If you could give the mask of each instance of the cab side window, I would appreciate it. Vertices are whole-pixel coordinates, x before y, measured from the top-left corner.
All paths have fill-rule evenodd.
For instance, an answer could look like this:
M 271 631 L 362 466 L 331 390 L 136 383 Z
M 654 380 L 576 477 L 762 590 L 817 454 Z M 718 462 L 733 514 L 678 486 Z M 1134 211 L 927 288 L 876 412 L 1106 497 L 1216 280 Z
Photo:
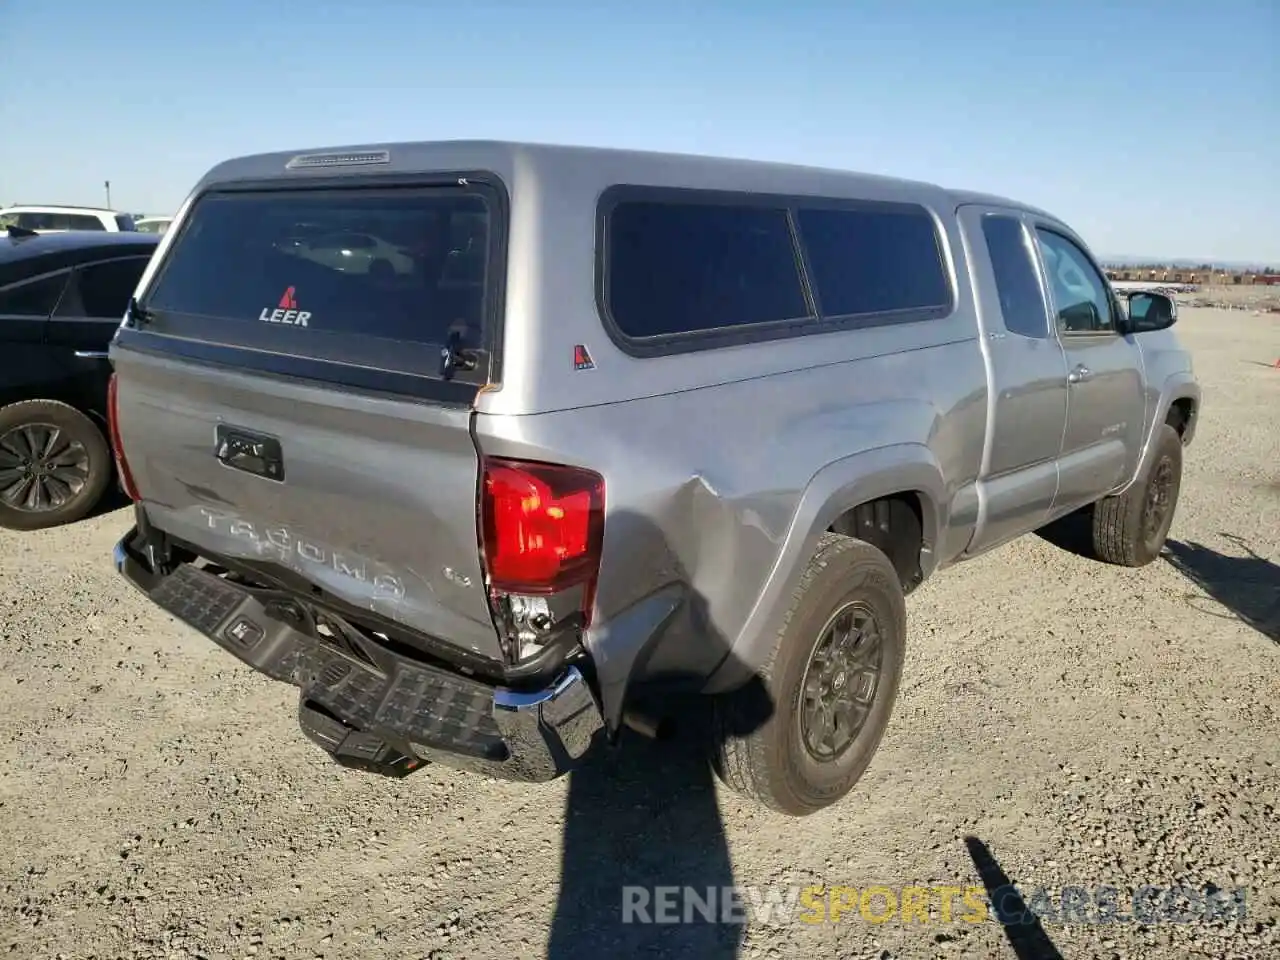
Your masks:
M 1061 234 L 1042 228 L 1037 228 L 1036 232 L 1053 296 L 1058 330 L 1064 335 L 1112 332 L 1116 328 L 1109 285 L 1078 245 Z
M 1026 238 L 1022 224 L 1016 217 L 989 215 L 983 218 L 982 227 L 991 262 L 1005 326 L 1009 332 L 1024 337 L 1042 339 L 1050 337 L 1045 304 L 1037 274 L 1033 251 Z

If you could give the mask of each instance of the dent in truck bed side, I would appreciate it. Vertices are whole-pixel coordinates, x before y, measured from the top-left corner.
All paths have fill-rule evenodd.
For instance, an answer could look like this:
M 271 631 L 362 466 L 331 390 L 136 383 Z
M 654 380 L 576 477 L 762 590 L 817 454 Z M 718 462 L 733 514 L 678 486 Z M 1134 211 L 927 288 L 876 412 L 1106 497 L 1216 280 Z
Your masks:
M 788 531 L 749 618 L 728 658 L 708 681 L 706 693 L 724 692 L 742 683 L 767 654 L 787 608 L 787 602 L 822 536 L 842 513 L 856 505 L 896 493 L 915 493 L 921 506 L 924 543 L 921 554 L 921 573 L 927 578 L 939 565 L 939 547 L 946 552 L 967 539 L 972 529 L 966 518 L 953 515 L 951 506 L 958 491 L 949 490 L 937 460 L 927 446 L 920 444 L 892 444 L 858 453 L 822 467 L 805 488 Z
M 603 655 L 601 686 L 612 689 L 637 665 L 635 680 L 685 678 L 700 687 L 726 660 L 745 661 L 759 654 L 757 639 L 784 579 L 797 575 L 804 545 L 813 542 L 845 509 L 879 495 L 917 490 L 925 501 L 926 571 L 967 542 L 972 511 L 951 519 L 952 500 L 968 501 L 964 488 L 976 477 L 980 450 L 971 439 L 982 423 L 981 358 L 974 338 L 896 355 L 855 360 L 626 402 L 520 417 L 478 414 L 474 425 L 482 453 L 590 465 L 605 476 L 607 515 L 595 620 L 584 641 L 592 656 Z M 663 635 L 651 645 L 624 650 L 613 624 L 644 606 Z M 937 407 L 912 397 L 915 383 L 935 384 Z M 678 597 L 679 609 L 669 614 L 648 602 L 658 594 Z M 859 349 L 859 333 L 833 335 L 828 342 Z M 861 455 L 830 467 L 834 450 L 869 451 Z M 607 344 L 595 356 L 598 368 L 611 361 Z M 896 372 L 888 375 L 863 373 L 883 367 Z M 731 431 L 716 425 L 738 423 Z

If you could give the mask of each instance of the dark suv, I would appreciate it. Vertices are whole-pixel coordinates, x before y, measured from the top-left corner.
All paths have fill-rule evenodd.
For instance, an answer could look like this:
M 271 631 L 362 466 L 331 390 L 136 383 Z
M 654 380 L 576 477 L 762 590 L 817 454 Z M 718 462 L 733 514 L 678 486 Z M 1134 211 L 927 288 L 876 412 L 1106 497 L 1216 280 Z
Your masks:
M 111 372 L 106 349 L 160 237 L 136 232 L 71 232 L 43 235 L 13 229 L 0 234 L 0 527 L 23 530 L 46 528 L 83 518 L 100 500 L 115 473 L 111 453 L 104 434 L 107 384 Z

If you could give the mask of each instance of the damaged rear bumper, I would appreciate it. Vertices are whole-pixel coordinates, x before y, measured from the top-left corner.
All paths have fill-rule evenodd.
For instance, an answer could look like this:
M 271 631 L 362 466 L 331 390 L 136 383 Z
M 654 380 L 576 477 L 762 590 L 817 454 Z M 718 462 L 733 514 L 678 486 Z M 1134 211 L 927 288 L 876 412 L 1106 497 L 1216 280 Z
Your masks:
M 270 596 L 279 592 L 257 590 L 227 580 L 192 564 L 182 564 L 168 574 L 159 573 L 136 544 L 136 528 L 115 546 L 114 562 L 118 572 L 157 605 L 263 674 L 300 688 L 299 722 L 305 734 L 340 764 L 403 777 L 427 759 L 509 780 L 546 781 L 566 773 L 582 758 L 604 724 L 589 683 L 576 666 L 568 665 L 554 682 L 538 690 L 512 690 L 406 657 L 368 638 L 315 636 L 275 614 Z

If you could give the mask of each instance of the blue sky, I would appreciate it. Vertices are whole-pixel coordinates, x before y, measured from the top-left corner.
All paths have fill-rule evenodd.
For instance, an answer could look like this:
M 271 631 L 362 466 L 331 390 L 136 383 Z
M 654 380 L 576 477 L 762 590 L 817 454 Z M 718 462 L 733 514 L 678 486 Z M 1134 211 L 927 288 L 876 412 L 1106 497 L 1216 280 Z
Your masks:
M 209 165 L 241 153 L 373 141 L 486 137 L 677 150 L 819 164 L 904 176 L 1009 195 L 1048 208 L 1071 223 L 1099 253 L 1267 261 L 1280 265 L 1280 6 L 1274 0 L 1120 1 L 877 0 L 698 3 L 535 0 L 501 2 L 233 0 L 204 4 L 148 0 L 0 0 L 0 202 L 102 203 L 109 178 L 114 206 L 136 212 L 170 212 Z

